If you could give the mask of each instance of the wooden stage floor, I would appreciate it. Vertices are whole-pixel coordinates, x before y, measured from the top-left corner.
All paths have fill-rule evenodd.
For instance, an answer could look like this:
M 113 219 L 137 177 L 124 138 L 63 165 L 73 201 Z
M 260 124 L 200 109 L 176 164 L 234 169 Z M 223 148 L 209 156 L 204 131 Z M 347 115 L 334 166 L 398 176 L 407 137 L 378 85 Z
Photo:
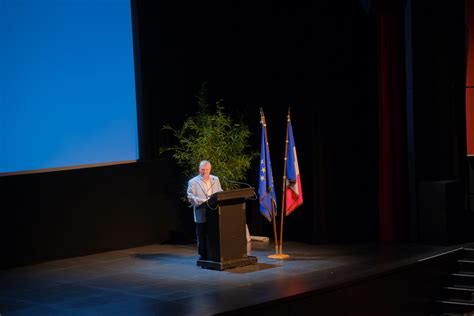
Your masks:
M 289 242 L 284 243 L 284 252 L 290 255 L 289 260 L 276 260 L 266 257 L 274 252 L 274 247 L 271 243 L 252 242 L 249 252 L 258 258 L 258 264 L 221 271 L 205 269 L 196 266 L 196 245 L 152 245 L 85 256 L 52 261 L 34 265 L 0 271 L 0 312 L 1 316 L 16 315 L 208 315 L 229 312 L 244 312 L 255 307 L 316 291 L 322 292 L 435 255 L 451 250 L 454 247 L 404 244 L 386 244 L 317 245 Z

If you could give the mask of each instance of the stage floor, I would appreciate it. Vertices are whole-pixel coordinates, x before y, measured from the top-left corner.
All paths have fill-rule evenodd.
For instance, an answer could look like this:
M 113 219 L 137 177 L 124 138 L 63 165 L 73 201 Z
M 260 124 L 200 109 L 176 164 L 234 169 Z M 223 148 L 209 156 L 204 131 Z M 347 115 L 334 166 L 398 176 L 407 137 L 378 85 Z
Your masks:
M 291 257 L 286 260 L 274 260 L 267 257 L 275 251 L 272 243 L 252 242 L 248 253 L 258 258 L 258 264 L 221 271 L 205 269 L 196 266 L 197 257 L 195 245 L 152 245 L 54 261 L 18 268 L 0 271 L 0 316 L 15 315 L 207 315 L 247 308 L 311 291 L 326 291 L 435 255 L 451 250 L 456 247 L 397 244 L 313 245 L 286 241 L 283 251 Z

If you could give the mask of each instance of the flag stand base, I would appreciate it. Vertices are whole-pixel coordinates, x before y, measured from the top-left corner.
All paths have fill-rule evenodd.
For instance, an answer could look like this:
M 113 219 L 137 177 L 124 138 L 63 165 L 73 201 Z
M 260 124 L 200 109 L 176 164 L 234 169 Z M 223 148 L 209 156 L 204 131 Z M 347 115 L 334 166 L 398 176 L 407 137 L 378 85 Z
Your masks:
M 272 254 L 274 255 L 269 255 L 268 258 L 275 259 L 289 259 L 290 256 L 287 254 Z

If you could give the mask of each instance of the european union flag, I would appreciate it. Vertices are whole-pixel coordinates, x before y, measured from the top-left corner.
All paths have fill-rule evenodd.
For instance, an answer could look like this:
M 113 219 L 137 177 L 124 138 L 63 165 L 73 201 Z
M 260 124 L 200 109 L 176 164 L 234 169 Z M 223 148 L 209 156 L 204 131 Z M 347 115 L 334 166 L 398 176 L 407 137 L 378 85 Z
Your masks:
M 262 127 L 261 146 L 260 161 L 259 184 L 259 188 L 258 193 L 259 197 L 260 209 L 261 214 L 267 218 L 270 222 L 272 219 L 272 210 L 276 213 L 277 208 L 276 203 L 276 198 L 275 194 L 269 150 L 268 142 L 266 132 L 266 127 L 265 118 L 261 110 L 261 121 Z

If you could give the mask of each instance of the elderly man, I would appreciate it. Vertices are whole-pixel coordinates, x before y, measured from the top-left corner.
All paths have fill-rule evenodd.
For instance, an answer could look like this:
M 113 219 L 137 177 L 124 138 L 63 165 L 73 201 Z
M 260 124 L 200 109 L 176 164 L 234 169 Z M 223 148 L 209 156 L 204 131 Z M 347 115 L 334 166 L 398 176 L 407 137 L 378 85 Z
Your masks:
M 206 235 L 206 202 L 213 193 L 223 191 L 218 177 L 210 174 L 211 170 L 211 162 L 204 160 L 199 163 L 199 175 L 196 176 L 188 181 L 187 195 L 188 201 L 192 204 L 194 213 L 194 220 L 196 224 L 196 231 L 198 247 L 199 260 L 207 260 Z

